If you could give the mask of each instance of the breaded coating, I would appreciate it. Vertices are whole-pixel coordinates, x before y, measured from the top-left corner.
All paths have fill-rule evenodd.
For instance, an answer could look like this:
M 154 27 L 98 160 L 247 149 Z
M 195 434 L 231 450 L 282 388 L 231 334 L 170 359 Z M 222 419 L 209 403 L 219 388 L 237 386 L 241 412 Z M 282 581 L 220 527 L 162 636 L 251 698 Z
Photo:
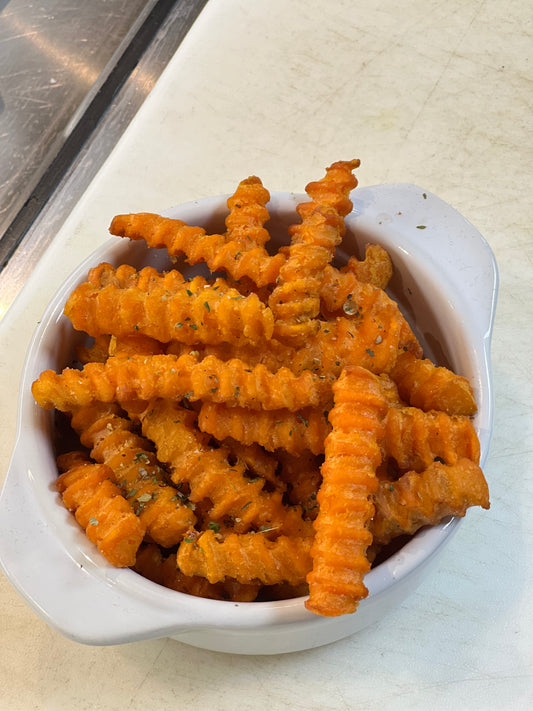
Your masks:
M 206 343 L 254 343 L 268 341 L 272 336 L 274 325 L 273 313 L 260 300 L 256 293 L 245 297 L 235 289 L 222 287 L 221 279 L 212 286 L 200 277 L 174 286 L 172 291 L 164 287 L 164 279 L 155 279 L 148 289 L 139 288 L 136 284 L 129 286 L 121 286 L 111 282 L 104 286 L 96 286 L 90 281 L 81 284 L 70 295 L 63 311 L 77 330 L 84 331 L 94 337 L 109 334 L 120 337 L 138 334 L 147 336 L 164 343 L 176 340 L 187 344 Z
M 340 274 L 352 273 L 359 282 L 372 284 L 374 286 L 382 289 L 386 288 L 393 274 L 393 270 L 392 261 L 386 249 L 379 245 L 375 244 L 367 244 L 365 248 L 365 256 L 361 261 L 352 255 L 345 266 L 340 269 Z
M 165 355 L 134 355 L 128 358 L 116 357 L 110 358 L 104 363 L 87 363 L 82 370 L 67 368 L 59 374 L 49 370 L 42 373 L 32 386 L 32 392 L 37 404 L 47 409 L 54 407 L 61 411 L 68 411 L 98 402 L 124 402 L 130 400 L 149 400 L 154 397 L 222 402 L 235 406 L 271 410 L 285 408 L 295 411 L 307 406 L 321 406 L 330 399 L 331 380 L 306 371 L 297 376 L 285 367 L 273 373 L 261 365 L 251 367 L 236 358 L 223 362 L 211 355 L 198 362 L 196 355 L 186 354 L 181 356 Z
M 229 407 L 225 404 L 204 402 L 200 408 L 198 424 L 201 430 L 210 434 L 220 440 L 230 437 L 244 444 L 257 443 L 272 453 L 278 449 L 283 449 L 293 454 L 300 454 L 308 450 L 316 454 L 324 451 L 324 440 L 331 428 L 327 419 L 327 411 L 316 408 L 305 408 L 297 412 L 286 410 L 265 411 L 261 410 L 253 411 L 245 408 Z
M 375 543 L 385 544 L 401 534 L 413 534 L 423 526 L 436 524 L 449 515 L 463 517 L 470 506 L 480 506 L 485 509 L 490 509 L 488 486 L 481 469 L 475 462 L 464 458 L 458 460 L 456 464 L 450 465 L 434 462 L 421 473 L 411 472 L 406 473 L 394 482 L 381 481 L 374 497 L 376 510 L 371 527 Z
M 137 554 L 134 570 L 153 582 L 176 591 L 203 598 L 221 600 L 227 600 L 243 602 L 251 602 L 256 598 L 261 585 L 256 583 L 241 584 L 234 580 L 229 579 L 213 584 L 199 576 L 187 576 L 177 568 L 176 554 L 164 556 L 159 545 L 149 544 L 141 547 Z
M 270 493 L 264 490 L 265 481 L 259 477 L 248 477 L 244 463 L 240 461 L 230 464 L 229 460 L 231 452 L 224 447 L 212 447 L 209 442 L 210 437 L 200 432 L 196 426 L 196 413 L 168 400 L 156 400 L 147 404 L 146 409 L 138 414 L 144 435 L 154 442 L 159 460 L 169 466 L 172 480 L 176 486 L 188 485 L 189 499 L 196 503 L 206 500 L 210 503 L 208 511 L 209 518 L 220 526 L 230 525 L 236 532 L 245 533 L 252 529 L 273 531 L 290 535 L 301 535 L 309 531 L 309 526 L 303 521 L 301 510 L 296 507 L 288 507 L 283 504 L 282 492 L 276 491 Z
M 310 452 L 306 452 L 298 456 L 282 451 L 278 453 L 280 465 L 279 477 L 287 486 L 289 501 L 294 505 L 301 506 L 305 517 L 314 520 L 318 512 L 317 494 L 322 480 L 319 458 Z
M 355 273 L 350 270 L 345 272 L 340 271 L 328 265 L 324 271 L 324 275 L 322 295 L 322 312 L 325 318 L 330 319 L 342 316 L 352 319 L 356 323 L 365 319 L 384 318 L 387 313 L 393 314 L 400 327 L 398 342 L 398 349 L 411 351 L 420 358 L 422 354 L 422 348 L 408 323 L 399 308 L 397 303 L 388 296 L 386 292 L 370 283 L 359 281 Z
M 260 533 L 242 534 L 231 533 L 219 540 L 213 531 L 209 530 L 197 536 L 193 535 L 182 542 L 178 550 L 177 559 L 179 569 L 187 575 L 200 575 L 212 583 L 220 582 L 229 576 L 242 583 L 249 583 L 257 579 L 267 586 L 287 581 L 290 585 L 298 585 L 302 583 L 311 567 L 310 549 L 312 539 L 308 537 L 296 537 L 280 536 L 275 540 L 270 540 Z
M 472 387 L 466 378 L 458 375 L 445 367 L 435 365 L 428 359 L 417 358 L 413 353 L 408 351 L 400 354 L 390 374 L 397 385 L 401 397 L 413 407 L 417 407 L 425 411 L 434 410 L 441 410 L 450 415 L 458 415 L 473 416 L 477 410 Z
M 225 235 L 217 234 L 207 234 L 203 228 L 189 226 L 181 220 L 173 219 L 150 213 L 137 213 L 139 214 L 118 215 L 113 218 L 110 228 L 111 234 L 136 240 L 144 240 L 152 248 L 166 248 L 171 257 L 185 254 L 190 264 L 206 263 L 211 271 L 224 271 L 236 280 L 246 276 L 259 287 L 274 283 L 285 260 L 285 256 L 281 252 L 271 257 L 262 245 L 242 252 L 240 239 L 227 241 Z
M 79 434 L 81 443 L 91 449 L 91 455 L 96 461 L 106 464 L 112 471 L 115 480 L 153 541 L 165 547 L 169 547 L 179 542 L 187 530 L 196 523 L 196 518 L 191 506 L 185 497 L 179 491 L 169 484 L 164 472 L 156 459 L 149 442 L 132 431 L 134 424 L 125 417 L 121 416 L 117 407 L 112 405 L 98 404 L 92 407 L 81 408 L 72 416 L 72 427 Z
M 363 580 L 371 565 L 365 552 L 372 541 L 369 525 L 374 513 L 372 498 L 378 487 L 376 469 L 382 460 L 379 442 L 382 437 L 383 422 L 387 409 L 387 403 L 382 393 L 378 378 L 366 369 L 357 367 L 344 370 L 334 387 L 335 404 L 329 415 L 332 430 L 325 442 L 325 460 L 321 470 L 323 479 L 317 498 L 320 507 L 314 525 L 316 534 L 312 548 L 313 570 L 307 577 L 310 593 L 306 608 L 322 616 L 334 616 L 355 612 L 359 601 L 369 594 Z
M 456 464 L 459 459 L 467 458 L 478 464 L 480 455 L 480 444 L 473 423 L 467 416 L 451 416 L 441 411 L 433 411 L 425 412 L 417 408 L 409 407 L 391 407 L 387 413 L 383 446 L 386 456 L 393 457 L 401 470 L 414 470 L 419 472 L 425 470 L 436 458 L 449 465 Z
M 291 242 L 286 263 L 282 266 L 274 289 L 268 302 L 276 319 L 274 331 L 275 337 L 284 342 L 295 345 L 303 345 L 308 337 L 316 333 L 319 326 L 316 320 L 320 311 L 320 295 L 325 267 L 331 262 L 345 230 L 343 217 L 353 208 L 348 194 L 358 183 L 352 171 L 360 164 L 358 160 L 337 162 L 328 168 L 324 179 L 309 184 L 306 189 L 311 198 L 310 202 L 302 203 L 296 207 L 302 222 L 289 227 Z
M 134 564 L 137 551 L 144 538 L 145 530 L 143 523 L 135 514 L 130 502 L 122 496 L 122 492 L 115 483 L 113 471 L 107 466 L 91 462 L 85 454 L 78 450 L 61 455 L 58 459 L 58 468 L 62 473 L 55 482 L 56 488 L 61 495 L 65 505 L 75 516 L 77 521 L 85 530 L 88 537 L 107 560 L 116 567 L 128 567 Z
M 227 201 L 229 212 L 225 220 L 226 230 L 226 240 L 241 244 L 241 249 L 247 250 L 263 246 L 270 238 L 270 233 L 263 227 L 269 219 L 269 213 L 266 206 L 270 199 L 270 194 L 257 176 L 252 176 L 240 182 L 235 192 Z

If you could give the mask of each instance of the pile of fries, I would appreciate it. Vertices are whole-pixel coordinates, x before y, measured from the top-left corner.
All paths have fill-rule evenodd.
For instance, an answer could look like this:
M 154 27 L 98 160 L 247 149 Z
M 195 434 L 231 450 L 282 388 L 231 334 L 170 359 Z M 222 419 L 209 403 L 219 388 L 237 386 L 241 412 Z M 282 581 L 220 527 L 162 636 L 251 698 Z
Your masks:
M 391 258 L 382 247 L 367 244 L 364 259 L 351 258 L 341 269 L 332 265 L 343 237 L 359 160 L 332 163 L 323 178 L 306 186 L 307 199 L 299 205 L 285 245 L 272 254 L 266 249 L 269 194 L 257 176 L 243 180 L 229 199 L 224 233 L 212 234 L 181 221 L 146 213 L 115 216 L 109 229 L 114 236 L 140 240 L 193 264 L 205 263 L 212 276 L 186 279 L 177 268 L 164 272 L 103 263 L 90 270 L 87 281 L 72 291 L 64 309 L 74 328 L 91 337 L 73 356 L 78 364 L 59 373 L 47 370 L 31 386 L 37 404 L 63 412 L 79 441 L 78 448 L 58 455 L 57 491 L 100 552 L 115 566 L 130 567 L 157 583 L 188 594 L 231 601 L 273 600 L 308 595 L 305 606 L 318 615 L 333 616 L 354 612 L 368 592 L 363 577 L 390 546 L 449 515 L 464 516 L 469 506 L 489 507 L 488 487 L 479 465 L 479 444 L 471 419 L 477 408 L 468 380 L 426 359 L 412 329 L 385 290 L 392 273 Z

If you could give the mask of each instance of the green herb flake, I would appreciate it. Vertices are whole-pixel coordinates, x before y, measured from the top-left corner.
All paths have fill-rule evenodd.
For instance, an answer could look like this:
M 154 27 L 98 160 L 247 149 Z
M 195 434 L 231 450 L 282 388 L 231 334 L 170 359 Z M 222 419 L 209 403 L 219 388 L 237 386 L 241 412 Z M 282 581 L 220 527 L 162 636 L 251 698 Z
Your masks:
M 297 416 L 307 429 L 308 425 L 309 427 L 309 421 L 305 418 L 303 416 L 300 412 Z
M 426 225 L 418 225 L 417 224 L 416 229 L 422 229 L 420 230 L 426 229 Z
M 370 357 L 374 357 L 375 354 L 373 350 L 369 348 L 367 350 L 366 348 L 366 352 Z
M 220 524 L 214 521 L 210 521 L 208 524 L 208 529 L 209 529 L 215 532 L 213 533 L 218 533 L 220 530 Z
M 89 524 L 92 526 L 97 526 L 99 523 L 98 519 L 93 517 L 92 516 L 89 520 Z
M 204 307 L 206 308 L 207 312 L 210 312 L 210 307 L 208 302 L 206 300 L 204 303 Z

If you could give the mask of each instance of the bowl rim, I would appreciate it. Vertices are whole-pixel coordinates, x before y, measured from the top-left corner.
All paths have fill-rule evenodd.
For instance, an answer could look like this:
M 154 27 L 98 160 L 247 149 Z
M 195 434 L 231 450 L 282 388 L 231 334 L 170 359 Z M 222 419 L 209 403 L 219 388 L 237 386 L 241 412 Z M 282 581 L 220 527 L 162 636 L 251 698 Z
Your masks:
M 105 644 L 157 636 L 170 631 L 226 626 L 245 629 L 303 621 L 318 626 L 327 622 L 303 608 L 303 598 L 270 602 L 237 603 L 197 598 L 161 587 L 129 570 L 114 569 L 91 545 L 65 508 L 57 505 L 57 494 L 38 492 L 40 467 L 49 460 L 50 415 L 34 403 L 29 386 L 42 370 L 42 348 L 50 348 L 50 333 L 64 327 L 63 307 L 66 295 L 83 278 L 89 267 L 112 256 L 119 260 L 139 244 L 113 237 L 102 244 L 72 271 L 55 293 L 33 335 L 24 364 L 18 403 L 16 442 L 0 498 L 0 568 L 37 613 L 64 634 L 83 642 Z M 489 448 L 493 416 L 493 396 L 491 382 L 490 345 L 498 287 L 498 271 L 492 250 L 476 229 L 452 207 L 419 186 L 398 183 L 358 188 L 352 195 L 354 209 L 346 219 L 348 229 L 387 245 L 394 233 L 393 251 L 406 259 L 421 256 L 426 275 L 446 294 L 456 327 L 467 346 L 473 337 L 477 344 L 470 354 L 477 397 L 481 396 L 480 412 L 475 422 L 481 444 L 481 465 L 485 462 Z M 370 598 L 376 597 L 408 576 L 428 560 L 427 549 L 434 555 L 456 532 L 461 520 L 453 517 L 432 528 L 422 530 L 390 558 L 371 570 L 364 579 L 370 594 L 355 614 L 359 616 Z M 199 225 L 226 208 L 227 194 L 191 201 L 161 213 Z M 76 605 L 88 604 L 91 596 L 97 596 L 100 624 L 73 622 L 70 612 L 51 602 L 67 581 L 76 587 Z M 36 555 L 28 550 L 34 543 L 34 536 L 39 534 L 41 559 L 48 555 L 59 566 L 52 582 L 38 585 L 24 568 Z M 125 631 L 103 611 L 106 604 L 115 604 L 126 595 L 129 607 L 144 619 Z M 299 193 L 271 192 L 270 211 L 292 210 L 306 196 Z M 29 508 L 33 523 L 25 532 L 9 499 Z M 454 267 L 443 269 L 442 258 L 435 258 L 443 228 L 451 237 L 443 246 Z M 467 284 L 458 281 L 456 270 L 459 259 L 463 277 L 466 272 L 473 276 Z M 11 547 L 5 544 L 7 532 L 15 533 L 18 545 Z M 466 325 L 475 326 L 475 334 L 465 332 Z M 35 430 L 29 433 L 26 423 L 31 422 Z M 428 223 L 421 232 L 421 219 Z M 153 607 L 155 599 L 158 606 L 157 614 Z M 419 245 L 423 233 L 423 250 Z

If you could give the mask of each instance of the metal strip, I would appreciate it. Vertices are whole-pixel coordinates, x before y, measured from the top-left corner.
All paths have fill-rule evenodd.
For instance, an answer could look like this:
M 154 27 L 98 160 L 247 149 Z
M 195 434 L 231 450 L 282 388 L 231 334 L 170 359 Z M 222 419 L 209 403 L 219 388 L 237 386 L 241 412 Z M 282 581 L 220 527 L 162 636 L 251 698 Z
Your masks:
M 178 0 L 170 12 L 129 77 L 111 101 L 108 107 L 91 134 L 80 149 L 47 201 L 25 233 L 19 244 L 0 274 L 0 321 L 9 308 L 57 232 L 97 173 L 152 89 L 164 69 L 176 51 L 208 0 Z

